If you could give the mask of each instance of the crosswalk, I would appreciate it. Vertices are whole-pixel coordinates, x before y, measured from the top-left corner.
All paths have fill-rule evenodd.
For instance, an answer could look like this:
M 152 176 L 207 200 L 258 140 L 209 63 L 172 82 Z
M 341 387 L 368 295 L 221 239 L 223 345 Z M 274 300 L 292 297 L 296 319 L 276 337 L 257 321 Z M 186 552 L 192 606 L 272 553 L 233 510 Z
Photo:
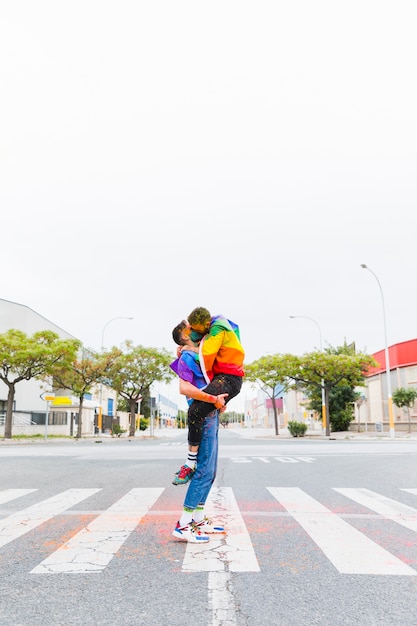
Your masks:
M 316 458 L 308 456 L 286 456 L 270 457 L 266 456 L 258 457 L 250 457 L 241 456 L 237 457 L 231 457 L 230 460 L 233 463 L 241 464 L 254 463 L 262 463 L 267 464 L 277 462 L 285 464 L 304 463 L 314 463 L 316 460 Z
M 318 549 L 339 573 L 347 575 L 402 576 L 417 576 L 417 561 L 415 555 L 417 544 L 417 509 L 402 501 L 402 494 L 411 494 L 403 497 L 408 502 L 417 501 L 417 487 L 398 489 L 398 499 L 364 488 L 333 487 L 330 492 L 342 498 L 344 504 L 334 511 L 298 487 L 274 487 L 260 488 L 259 502 L 269 498 L 275 504 L 274 515 L 279 518 L 292 518 L 314 547 L 311 553 L 313 559 Z M 158 514 L 158 504 L 165 491 L 164 487 L 131 489 L 102 511 L 89 512 L 92 519 L 48 555 L 28 573 L 35 575 L 50 574 L 90 574 L 102 572 L 145 517 Z M 260 567 L 245 520 L 245 512 L 241 510 L 232 488 L 214 485 L 206 506 L 207 514 L 226 527 L 227 535 L 213 535 L 209 543 L 184 545 L 182 568 L 183 572 L 207 572 L 226 577 L 235 572 L 260 572 Z M 76 514 L 72 508 L 104 491 L 99 488 L 72 488 L 26 506 L 18 507 L 29 495 L 32 503 L 39 489 L 9 489 L 0 491 L 0 560 L 2 548 L 33 532 L 51 532 L 54 522 L 62 516 Z M 395 524 L 416 539 L 410 542 L 410 554 L 395 555 L 394 544 L 390 546 L 376 540 L 373 532 L 366 530 L 374 524 Z M 367 522 L 360 531 L 352 522 L 354 514 Z M 14 513 L 7 512 L 4 505 L 14 502 Z M 217 584 L 217 578 L 213 578 L 213 589 Z M 167 521 L 167 533 L 172 532 Z M 141 534 L 137 533 L 137 541 L 141 541 Z

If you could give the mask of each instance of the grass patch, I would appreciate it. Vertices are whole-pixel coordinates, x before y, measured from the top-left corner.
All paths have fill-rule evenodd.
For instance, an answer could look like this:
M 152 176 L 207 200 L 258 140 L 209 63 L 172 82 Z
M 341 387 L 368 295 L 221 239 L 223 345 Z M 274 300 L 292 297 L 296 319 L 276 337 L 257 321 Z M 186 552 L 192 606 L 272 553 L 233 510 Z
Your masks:
M 43 439 L 46 435 L 39 433 L 35 434 L 29 435 L 22 434 L 16 435 L 12 435 L 12 439 Z M 66 439 L 72 439 L 74 438 L 69 435 L 58 435 L 50 434 L 52 435 L 47 435 L 47 438 L 50 439 L 56 438 L 59 439 L 65 438 Z

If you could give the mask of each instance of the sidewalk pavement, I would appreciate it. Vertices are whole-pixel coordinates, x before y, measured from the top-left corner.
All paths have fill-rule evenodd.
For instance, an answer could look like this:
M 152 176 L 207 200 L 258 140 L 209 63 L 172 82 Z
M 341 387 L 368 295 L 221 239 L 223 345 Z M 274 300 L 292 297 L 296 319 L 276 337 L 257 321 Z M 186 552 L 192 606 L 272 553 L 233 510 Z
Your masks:
M 331 433 L 330 436 L 326 436 L 322 429 L 308 429 L 305 434 L 304 439 L 322 440 L 347 440 L 351 439 L 360 440 L 378 440 L 399 439 L 404 440 L 408 439 L 413 440 L 417 440 L 417 430 L 410 433 L 403 431 L 395 430 L 394 437 L 391 437 L 388 426 L 384 426 L 383 432 L 378 432 L 373 429 L 368 431 L 362 430 L 358 433 L 357 431 L 344 431 Z M 296 439 L 289 433 L 288 428 L 280 427 L 278 436 L 273 428 L 265 428 L 257 427 L 249 428 L 230 425 L 226 428 L 219 427 L 221 431 L 232 432 L 244 438 L 262 438 L 285 439 Z M 173 437 L 187 431 L 175 428 L 165 428 L 159 429 L 155 428 L 153 436 L 155 439 Z M 149 429 L 136 435 L 137 438 L 150 438 Z
M 417 431 L 410 432 L 395 430 L 393 438 L 390 433 L 388 426 L 384 426 L 383 433 L 372 430 L 358 432 L 352 431 L 333 432 L 328 436 L 320 429 L 308 429 L 302 438 L 309 440 L 385 440 L 417 440 Z M 274 428 L 265 428 L 255 427 L 249 428 L 237 426 L 230 426 L 226 428 L 219 427 L 222 432 L 231 432 L 243 438 L 249 439 L 258 438 L 264 438 L 277 440 L 300 439 L 292 437 L 287 428 L 281 427 L 277 436 Z M 53 442 L 62 443 L 73 441 L 77 442 L 90 441 L 115 441 L 129 439 L 128 434 L 120 437 L 113 437 L 107 433 L 100 435 L 94 435 L 84 436 L 79 440 L 67 437 L 60 438 L 56 437 L 50 437 L 46 440 L 42 437 L 35 438 L 9 439 L 0 438 L 0 444 L 24 444 L 49 443 Z M 170 428 L 154 428 L 152 436 L 149 430 L 139 431 L 135 434 L 134 440 L 163 439 L 173 438 L 187 432 L 185 429 Z
M 374 430 L 362 431 L 358 433 L 357 431 L 350 431 L 332 432 L 328 437 L 322 429 L 308 429 L 303 438 L 313 440 L 390 440 L 395 439 L 408 440 L 417 440 L 417 430 L 411 433 L 395 430 L 393 438 L 389 431 L 389 426 L 382 432 L 377 432 Z M 294 439 L 299 439 L 292 436 L 286 428 L 281 427 L 277 436 L 274 428 L 252 428 L 232 429 L 237 431 L 240 436 L 247 438 L 259 438 Z
M 333 432 L 328 437 L 322 429 L 308 429 L 303 438 L 316 440 L 337 439 L 349 439 L 384 440 L 391 439 L 388 426 L 382 433 L 372 430 L 360 432 L 351 431 Z M 278 436 L 273 428 L 267 428 L 257 427 L 249 428 L 229 425 L 227 428 L 220 427 L 220 432 L 230 432 L 238 435 L 243 438 L 261 438 L 284 439 L 299 439 L 292 436 L 287 427 L 280 427 Z M 186 429 L 168 428 L 155 428 L 151 438 L 149 429 L 136 434 L 134 438 L 143 439 L 153 438 L 157 439 L 162 438 L 169 438 L 177 436 L 186 431 Z M 395 438 L 400 439 L 413 439 L 417 440 L 417 431 L 411 433 L 405 432 L 395 431 Z

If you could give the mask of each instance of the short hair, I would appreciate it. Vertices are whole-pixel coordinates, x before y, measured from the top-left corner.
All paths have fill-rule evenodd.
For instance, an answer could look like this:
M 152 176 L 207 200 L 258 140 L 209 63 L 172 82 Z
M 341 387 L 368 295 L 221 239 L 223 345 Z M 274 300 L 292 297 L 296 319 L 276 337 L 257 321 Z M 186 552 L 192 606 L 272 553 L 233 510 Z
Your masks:
M 196 325 L 201 325 L 206 326 L 211 320 L 211 314 L 206 308 L 202 307 L 197 307 L 192 311 L 188 317 L 188 321 L 191 326 Z
M 172 336 L 175 343 L 180 346 L 185 345 L 186 342 L 184 340 L 182 336 L 182 333 L 184 329 L 189 325 L 187 323 L 184 319 L 183 321 L 176 325 L 172 332 Z

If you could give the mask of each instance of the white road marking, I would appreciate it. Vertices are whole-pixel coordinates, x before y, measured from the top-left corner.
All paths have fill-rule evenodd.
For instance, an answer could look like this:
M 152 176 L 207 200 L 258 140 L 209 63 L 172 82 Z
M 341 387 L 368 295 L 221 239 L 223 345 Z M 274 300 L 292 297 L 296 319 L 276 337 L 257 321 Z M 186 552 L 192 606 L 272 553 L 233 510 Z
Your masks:
M 0 492 L 0 505 L 28 494 L 38 490 L 36 489 L 7 489 Z
M 73 573 L 100 572 L 106 567 L 117 551 L 164 490 L 163 488 L 137 488 L 130 491 L 57 550 L 30 572 L 33 573 Z
M 409 506 L 364 488 L 334 488 L 334 490 L 377 513 L 389 518 L 401 525 L 417 533 L 417 510 Z
M 57 515 L 99 491 L 101 489 L 69 489 L 57 495 L 29 507 L 0 520 L 0 547 L 25 534 Z
M 211 626 L 233 626 L 238 623 L 236 622 L 237 608 L 234 599 L 230 573 L 228 572 L 210 572 L 208 576 L 208 599 L 212 617 Z
M 223 535 L 211 535 L 209 543 L 199 544 L 188 543 L 182 567 L 183 571 L 198 571 L 217 572 L 221 571 L 238 572 L 259 572 L 260 570 L 250 537 L 231 488 L 213 487 L 206 505 L 206 512 L 208 516 L 214 518 L 215 522 L 224 526 L 228 534 Z
M 293 457 L 284 457 L 271 457 L 274 459 L 283 463 L 297 463 L 301 462 L 312 463 L 316 461 L 316 459 L 312 457 L 301 456 Z M 251 463 L 255 460 L 264 462 L 265 463 L 270 463 L 271 461 L 269 457 L 253 457 L 249 458 L 245 457 L 231 457 L 230 460 L 234 463 Z
M 298 522 L 328 558 L 340 573 L 349 574 L 393 575 L 417 576 L 417 571 L 413 569 L 368 538 L 335 514 L 298 488 L 285 488 L 267 487 L 270 492 Z

